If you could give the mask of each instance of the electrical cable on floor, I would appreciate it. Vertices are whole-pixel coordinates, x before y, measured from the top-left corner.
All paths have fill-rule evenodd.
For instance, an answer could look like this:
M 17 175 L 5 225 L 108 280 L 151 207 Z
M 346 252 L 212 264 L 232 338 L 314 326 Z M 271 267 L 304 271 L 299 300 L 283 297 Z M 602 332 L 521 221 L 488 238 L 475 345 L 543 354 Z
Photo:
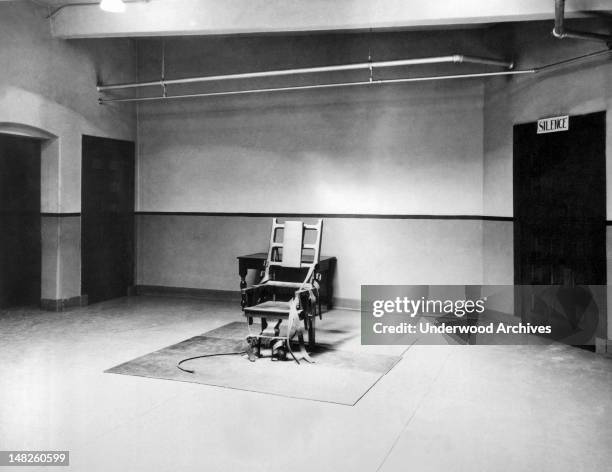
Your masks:
M 195 373 L 195 370 L 187 369 L 181 367 L 181 364 L 188 361 L 200 358 L 213 357 L 218 356 L 239 355 L 246 354 L 246 351 L 242 351 L 238 352 L 217 353 L 201 355 L 188 358 L 181 360 L 177 365 L 178 368 L 183 371 L 191 374 Z

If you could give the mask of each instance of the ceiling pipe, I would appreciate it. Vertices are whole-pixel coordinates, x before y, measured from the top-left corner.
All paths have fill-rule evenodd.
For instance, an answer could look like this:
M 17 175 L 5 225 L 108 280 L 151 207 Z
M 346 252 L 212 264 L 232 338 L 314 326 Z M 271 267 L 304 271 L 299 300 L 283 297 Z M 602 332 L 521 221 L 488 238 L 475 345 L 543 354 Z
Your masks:
M 526 70 L 506 71 L 483 73 L 459 74 L 451 75 L 431 76 L 390 79 L 382 79 L 374 80 L 310 85 L 269 88 L 203 93 L 161 96 L 108 99 L 99 99 L 99 104 L 115 102 L 141 102 L 174 99 L 180 99 L 204 97 L 213 97 L 263 93 L 318 89 L 324 89 L 357 86 L 392 84 L 444 80 L 474 78 L 479 78 L 497 76 L 527 74 L 535 73 L 536 69 L 524 69 Z
M 485 78 L 499 76 L 525 75 L 549 72 L 580 62 L 593 59 L 611 54 L 612 50 L 608 49 L 587 54 L 533 68 L 517 70 L 449 75 L 414 77 L 394 79 L 384 79 L 352 82 L 321 84 L 272 88 L 228 91 L 204 93 L 145 97 L 98 99 L 99 104 L 103 104 L 123 102 L 145 102 L 167 100 L 208 97 L 213 97 L 239 95 L 278 92 L 319 89 L 325 89 L 356 86 L 364 86 L 444 80 L 478 78 Z
M 577 31 L 566 29 L 564 24 L 565 18 L 564 19 L 565 11 L 565 0 L 555 0 L 555 24 L 552 33 L 554 37 L 561 39 L 567 38 L 601 42 L 605 43 L 610 48 L 612 44 L 612 36 L 595 33 Z
M 304 68 L 233 74 L 175 79 L 163 79 L 155 81 L 106 85 L 97 85 L 98 92 L 158 86 L 164 87 L 169 85 L 197 83 L 205 82 L 270 77 L 308 74 L 341 71 L 421 65 L 447 63 L 466 63 L 497 66 L 512 69 L 514 63 L 501 60 L 455 54 L 447 56 L 372 62 Z

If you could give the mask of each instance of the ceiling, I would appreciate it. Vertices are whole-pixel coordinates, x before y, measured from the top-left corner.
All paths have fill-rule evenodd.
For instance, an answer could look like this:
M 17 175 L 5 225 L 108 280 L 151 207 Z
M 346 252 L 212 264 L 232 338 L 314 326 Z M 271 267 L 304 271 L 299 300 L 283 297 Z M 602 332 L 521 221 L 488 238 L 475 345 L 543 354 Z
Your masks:
M 68 4 L 72 5 L 57 10 L 51 19 L 53 35 L 62 38 L 135 37 L 261 33 L 402 29 L 476 26 L 502 22 L 550 19 L 554 18 L 554 0 L 439 0 L 433 1 L 411 0 L 164 0 L 126 0 L 126 12 L 118 14 L 103 12 L 96 4 L 82 5 L 89 0 L 35 0 L 36 4 L 49 6 L 51 11 Z M 566 0 L 567 17 L 579 16 L 585 12 L 602 12 L 611 10 L 611 0 Z

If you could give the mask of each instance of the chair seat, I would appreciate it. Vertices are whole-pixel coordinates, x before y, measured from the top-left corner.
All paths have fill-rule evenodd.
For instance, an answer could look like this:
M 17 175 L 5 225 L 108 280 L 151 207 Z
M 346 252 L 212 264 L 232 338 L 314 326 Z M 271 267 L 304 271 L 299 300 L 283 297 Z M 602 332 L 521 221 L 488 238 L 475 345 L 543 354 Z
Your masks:
M 249 317 L 273 317 L 285 319 L 288 318 L 290 310 L 290 302 L 286 301 L 266 301 L 256 305 L 244 308 L 245 315 Z
M 269 286 L 287 288 L 291 288 L 298 289 L 303 287 L 306 290 L 312 289 L 312 285 L 307 283 L 305 285 L 301 282 L 291 282 L 283 281 L 269 280 L 256 286 Z

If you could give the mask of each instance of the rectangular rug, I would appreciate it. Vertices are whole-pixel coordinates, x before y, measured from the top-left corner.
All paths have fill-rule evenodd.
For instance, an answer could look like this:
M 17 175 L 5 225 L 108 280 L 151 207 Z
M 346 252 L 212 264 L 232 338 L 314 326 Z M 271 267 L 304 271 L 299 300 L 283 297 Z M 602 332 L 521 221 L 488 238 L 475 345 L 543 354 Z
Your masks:
M 191 360 L 181 366 L 193 370 L 193 374 L 182 371 L 176 367 L 179 360 L 200 355 L 242 351 L 245 347 L 245 338 L 248 333 L 246 322 L 233 322 L 216 329 L 115 366 L 104 372 L 197 383 L 288 397 L 350 405 L 355 405 L 402 357 L 396 356 L 337 350 L 327 346 L 318 346 L 310 355 L 316 363 L 310 364 L 302 361 L 299 365 L 293 361 L 272 361 L 268 356 L 252 362 L 240 355 L 211 357 Z

